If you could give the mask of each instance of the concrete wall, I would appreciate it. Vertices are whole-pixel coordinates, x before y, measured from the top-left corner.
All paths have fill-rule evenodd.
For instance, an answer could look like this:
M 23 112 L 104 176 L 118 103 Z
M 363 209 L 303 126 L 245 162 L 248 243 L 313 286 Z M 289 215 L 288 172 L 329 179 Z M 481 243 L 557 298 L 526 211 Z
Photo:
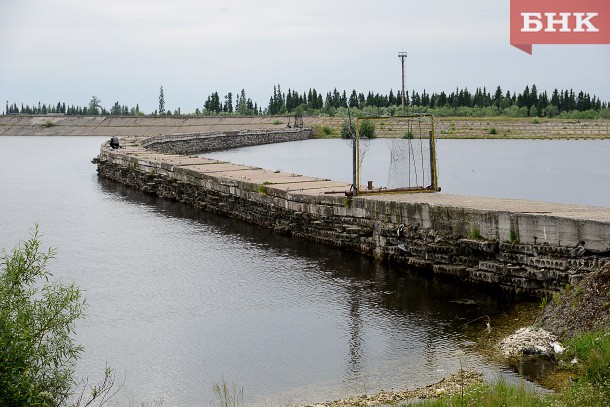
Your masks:
M 231 149 L 241 147 L 274 143 L 304 140 L 310 137 L 311 129 L 283 129 L 277 130 L 237 131 L 221 133 L 201 133 L 158 136 L 145 139 L 140 143 L 144 148 L 163 153 L 184 154 L 195 154 L 213 151 Z
M 333 182 L 291 175 L 276 174 L 263 170 L 240 166 L 226 170 L 227 165 L 200 158 L 178 158 L 145 150 L 144 145 L 162 145 L 165 152 L 171 144 L 171 139 L 162 138 L 160 143 L 149 140 L 135 140 L 128 142 L 124 150 L 110 150 L 106 143 L 97 159 L 99 175 L 159 196 L 174 199 L 195 207 L 218 212 L 297 237 L 313 240 L 384 259 L 432 273 L 451 276 L 465 282 L 487 284 L 514 292 L 542 296 L 576 282 L 610 258 L 610 209 L 585 209 L 578 213 L 578 207 L 560 205 L 545 207 L 534 205 L 538 213 L 532 213 L 532 202 L 520 201 L 493 201 L 498 209 L 491 209 L 484 199 L 459 197 L 440 194 L 421 194 L 350 197 L 332 191 L 340 186 Z M 205 137 L 191 136 L 193 144 L 204 150 L 215 149 L 222 136 Z M 265 132 L 242 140 L 266 140 Z M 190 136 L 182 135 L 177 145 L 181 150 Z M 240 140 L 231 134 L 224 139 Z M 286 138 L 297 133 L 285 133 Z M 298 177 L 293 180 L 287 181 L 287 177 Z M 213 144 L 205 147 L 206 140 Z

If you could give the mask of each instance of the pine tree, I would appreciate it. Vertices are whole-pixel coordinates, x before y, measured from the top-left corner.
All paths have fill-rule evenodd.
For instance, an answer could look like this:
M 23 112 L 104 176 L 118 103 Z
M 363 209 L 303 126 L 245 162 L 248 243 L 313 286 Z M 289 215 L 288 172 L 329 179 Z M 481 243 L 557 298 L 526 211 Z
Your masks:
M 164 93 L 163 86 L 160 86 L 159 101 L 159 107 L 158 111 L 159 115 L 161 115 L 165 114 L 165 106 Z

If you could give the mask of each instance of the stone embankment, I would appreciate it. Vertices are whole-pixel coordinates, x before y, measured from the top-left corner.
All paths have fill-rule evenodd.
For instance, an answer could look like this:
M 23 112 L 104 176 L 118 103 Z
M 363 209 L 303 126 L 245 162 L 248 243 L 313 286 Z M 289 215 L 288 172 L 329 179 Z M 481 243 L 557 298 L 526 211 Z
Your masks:
M 0 136 L 52 136 L 100 136 L 111 137 L 152 136 L 164 134 L 207 132 L 224 132 L 240 130 L 278 130 L 294 124 L 294 118 L 289 116 L 182 116 L 178 117 L 124 116 L 41 116 L 14 115 L 16 116 L 0 116 Z M 516 118 L 497 117 L 485 118 L 442 117 L 437 119 L 437 133 L 439 138 L 526 138 L 559 139 L 573 138 L 586 139 L 610 139 L 610 120 L 584 120 Z M 305 126 L 316 129 L 322 135 L 327 135 L 329 129 L 335 137 L 340 134 L 344 119 L 340 117 L 319 117 L 307 116 L 302 118 Z M 382 126 L 376 129 L 379 136 L 384 137 Z
M 515 200 L 468 197 L 440 193 L 345 196 L 350 184 L 328 180 L 234 164 L 199 157 L 182 155 L 174 152 L 204 152 L 216 149 L 221 145 L 237 147 L 242 143 L 259 143 L 285 141 L 306 137 L 308 133 L 301 130 L 235 132 L 224 134 L 199 134 L 152 137 L 121 138 L 122 149 L 114 150 L 105 142 L 96 161 L 101 176 L 159 196 L 173 199 L 198 208 L 218 212 L 296 237 L 317 241 L 391 261 L 434 274 L 450 276 L 463 282 L 485 284 L 512 292 L 543 296 L 577 282 L 610 259 L 610 208 L 567 205 Z

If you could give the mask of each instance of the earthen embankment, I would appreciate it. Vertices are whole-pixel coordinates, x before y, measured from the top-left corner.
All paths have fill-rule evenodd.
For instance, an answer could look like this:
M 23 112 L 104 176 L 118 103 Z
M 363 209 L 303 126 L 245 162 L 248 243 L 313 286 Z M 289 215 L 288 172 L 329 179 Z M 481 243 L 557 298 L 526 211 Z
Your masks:
M 99 136 L 112 137 L 151 136 L 180 133 L 225 132 L 244 130 L 280 130 L 294 124 L 294 117 L 286 116 L 144 116 L 39 116 L 15 115 L 13 116 L 0 116 L 0 136 Z M 437 121 L 437 138 L 497 138 L 526 139 L 530 138 L 543 139 L 610 139 L 610 120 L 589 120 L 487 117 L 468 118 L 462 117 L 439 117 Z M 322 136 L 340 136 L 344 119 L 340 117 L 328 117 L 304 116 L 303 121 L 305 127 L 313 128 Z M 384 137 L 384 130 L 380 127 L 376 129 L 379 137 Z M 389 118 L 388 127 L 392 127 L 392 118 Z

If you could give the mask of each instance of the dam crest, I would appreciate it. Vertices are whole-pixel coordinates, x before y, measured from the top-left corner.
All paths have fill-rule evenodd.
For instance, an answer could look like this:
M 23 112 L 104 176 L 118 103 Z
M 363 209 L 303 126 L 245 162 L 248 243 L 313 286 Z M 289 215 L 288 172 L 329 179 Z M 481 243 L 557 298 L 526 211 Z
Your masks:
M 310 129 L 282 129 L 195 133 L 120 138 L 120 149 L 113 149 L 108 142 L 103 144 L 99 155 L 94 159 L 100 176 L 160 197 L 172 199 L 203 210 L 217 212 L 298 238 L 308 239 L 395 263 L 405 272 L 416 269 L 424 273 L 446 276 L 467 284 L 477 283 L 515 293 L 542 297 L 575 283 L 610 260 L 610 208 L 519 200 L 463 196 L 441 193 L 413 193 L 346 196 L 351 184 L 320 178 L 219 161 L 197 156 L 207 152 L 263 144 L 304 140 L 310 137 Z

